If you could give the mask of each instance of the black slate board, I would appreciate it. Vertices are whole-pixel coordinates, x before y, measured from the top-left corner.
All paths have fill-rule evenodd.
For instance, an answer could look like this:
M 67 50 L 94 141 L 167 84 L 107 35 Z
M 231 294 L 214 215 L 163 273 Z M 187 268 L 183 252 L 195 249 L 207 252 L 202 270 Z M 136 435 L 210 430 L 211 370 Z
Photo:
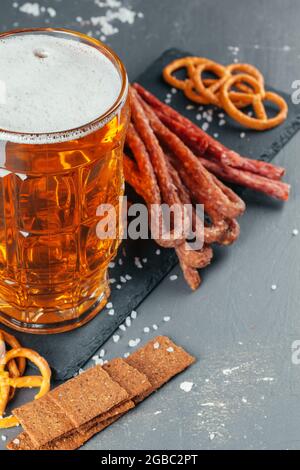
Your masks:
M 115 312 L 113 316 L 108 315 L 108 310 L 104 309 L 101 313 L 88 324 L 75 331 L 56 335 L 43 336 L 15 333 L 23 345 L 39 351 L 49 362 L 53 371 L 53 375 L 56 380 L 66 380 L 75 374 L 90 358 L 125 319 L 130 312 L 137 307 L 171 270 L 177 261 L 173 250 L 162 250 L 160 255 L 156 254 L 157 247 L 154 242 L 147 240 L 132 241 L 126 240 L 122 245 L 115 261 L 116 265 L 110 272 L 110 277 L 117 280 L 112 286 L 111 301 L 114 307 Z M 223 127 L 218 126 L 218 118 L 211 123 L 207 132 L 212 135 L 218 133 L 221 142 L 240 153 L 249 157 L 270 161 L 300 128 L 300 117 L 297 106 L 291 104 L 289 96 L 283 93 L 279 93 L 287 100 L 289 107 L 289 115 L 287 121 L 279 127 L 269 131 L 261 133 L 246 130 L 246 137 L 242 139 L 239 134 L 244 130 L 231 123 L 225 116 L 227 122 Z M 171 88 L 161 79 L 161 69 L 173 59 L 190 54 L 174 49 L 167 51 L 136 80 L 164 101 Z M 185 109 L 189 103 L 179 90 L 172 98 L 171 105 L 179 111 L 201 126 L 202 122 L 194 119 L 199 111 Z M 120 276 L 128 274 L 133 278 L 124 284 L 119 282 Z M 135 257 L 139 258 L 143 266 L 142 270 L 136 266 Z M 115 287 L 118 283 L 123 287 L 119 290 Z M 216 116 L 222 111 L 214 110 Z

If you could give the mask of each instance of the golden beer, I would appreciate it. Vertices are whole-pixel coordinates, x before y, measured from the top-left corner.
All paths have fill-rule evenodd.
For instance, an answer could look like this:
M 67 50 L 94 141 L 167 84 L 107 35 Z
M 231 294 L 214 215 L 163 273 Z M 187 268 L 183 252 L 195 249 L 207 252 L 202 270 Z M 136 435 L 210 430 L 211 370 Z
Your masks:
M 40 34 L 75 41 L 97 50 L 99 54 L 103 54 L 113 65 L 120 78 L 120 89 L 116 98 L 109 108 L 95 119 L 75 128 L 52 132 L 25 132 L 0 130 L 0 321 L 17 329 L 34 333 L 60 332 L 76 328 L 94 317 L 103 307 L 109 294 L 107 274 L 108 264 L 116 254 L 121 238 L 100 239 L 95 231 L 99 221 L 98 208 L 103 204 L 110 204 L 119 212 L 119 200 L 124 188 L 122 165 L 123 146 L 129 117 L 129 108 L 127 100 L 127 79 L 124 67 L 114 53 L 98 41 L 79 34 L 61 30 L 32 30 L 7 34 L 17 35 Z M 43 49 L 37 52 L 42 56 L 48 52 Z M 0 35 L 0 58 L 1 54 L 1 39 L 7 35 Z M 46 57 L 36 57 L 42 61 Z

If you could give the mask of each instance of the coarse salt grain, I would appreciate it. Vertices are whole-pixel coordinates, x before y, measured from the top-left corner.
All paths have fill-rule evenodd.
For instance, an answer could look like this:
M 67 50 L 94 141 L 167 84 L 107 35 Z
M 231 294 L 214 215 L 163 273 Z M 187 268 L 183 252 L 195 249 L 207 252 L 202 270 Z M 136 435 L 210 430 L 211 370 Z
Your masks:
M 114 284 L 116 281 L 116 279 L 114 278 L 110 278 L 109 281 L 110 284 Z
M 125 320 L 125 325 L 128 327 L 132 326 L 131 325 L 131 318 L 128 316 Z
M 155 349 L 159 349 L 160 345 L 158 342 L 156 342 L 153 344 L 153 348 Z
M 209 123 L 208 122 L 204 122 L 202 126 L 202 130 L 205 131 L 207 131 L 209 127 Z
M 186 108 L 186 110 L 192 110 L 196 107 L 193 105 L 187 105 Z
M 164 316 L 163 318 L 164 322 L 169 322 L 171 318 L 170 316 Z
M 108 302 L 106 305 L 106 308 L 109 309 L 113 308 L 113 306 L 112 302 Z
M 124 276 L 120 276 L 120 282 L 122 283 L 126 283 L 127 281 L 125 277 Z
M 172 347 L 168 347 L 167 350 L 167 352 L 171 353 L 174 352 L 174 348 Z
M 130 354 L 129 352 L 125 352 L 123 356 L 124 358 L 128 358 Z
M 122 323 L 119 327 L 120 330 L 122 331 L 126 331 L 126 326 L 123 324 Z
M 226 121 L 223 119 L 221 119 L 218 124 L 220 127 L 225 125 Z
M 136 319 L 137 317 L 137 312 L 133 310 L 131 313 L 131 317 L 132 319 Z
M 158 328 L 159 327 L 155 324 L 152 325 L 153 330 L 157 330 Z
M 213 137 L 217 139 L 219 136 L 219 134 L 218 133 L 214 133 L 213 136 Z
M 13 441 L 13 442 L 15 445 L 19 445 L 20 444 L 20 440 L 17 438 L 16 437 Z
M 115 266 L 115 262 L 110 262 L 109 264 L 109 268 L 114 268 Z
M 160 410 L 158 410 L 154 412 L 154 415 L 158 415 L 162 413 L 162 411 Z
M 129 340 L 128 344 L 129 346 L 129 347 L 133 348 L 137 346 L 140 342 L 140 339 L 138 338 L 134 340 L 133 339 Z
M 170 281 L 174 281 L 177 280 L 178 276 L 176 275 L 172 275 L 169 277 Z
M 1 435 L 1 439 L 4 443 L 7 439 L 7 436 L 3 435 Z
M 143 329 L 144 333 L 149 333 L 150 332 L 150 328 L 148 327 L 144 327 Z
M 101 349 L 99 355 L 102 359 L 103 358 L 105 354 L 105 350 L 103 349 Z
M 113 335 L 113 342 L 116 343 L 120 340 L 120 336 L 116 334 L 117 335 Z
M 297 236 L 299 234 L 299 230 L 298 229 L 294 229 L 292 232 L 293 237 L 294 236 Z
M 116 287 L 119 291 L 122 287 L 119 283 Z
M 189 392 L 191 391 L 194 384 L 193 382 L 185 381 L 180 384 L 180 389 L 184 391 L 185 392 Z
M 274 283 L 271 287 L 271 288 L 274 292 L 277 288 L 277 285 L 275 284 Z
M 245 132 L 241 132 L 240 135 L 241 140 L 242 139 L 245 138 L 246 135 Z
M 113 316 L 115 313 L 114 309 L 110 309 L 108 312 L 108 315 Z
M 132 278 L 133 277 L 128 274 L 125 275 L 126 280 L 131 280 Z
M 156 255 L 160 255 L 161 254 L 161 250 L 159 249 L 157 249 L 155 253 Z

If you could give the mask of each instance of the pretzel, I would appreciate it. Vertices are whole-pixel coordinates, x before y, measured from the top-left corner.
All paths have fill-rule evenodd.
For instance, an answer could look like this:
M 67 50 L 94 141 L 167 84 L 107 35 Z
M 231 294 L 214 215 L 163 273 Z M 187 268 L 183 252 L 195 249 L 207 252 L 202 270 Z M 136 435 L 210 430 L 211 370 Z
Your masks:
M 35 399 L 39 399 L 49 391 L 50 385 L 51 371 L 47 362 L 37 353 L 31 349 L 23 348 L 14 348 L 7 352 L 1 362 L 0 369 L 0 404 L 1 416 L 4 413 L 3 406 L 7 404 L 6 398 L 7 400 L 7 391 L 10 387 L 17 388 L 24 388 L 39 387 L 40 389 L 39 393 L 35 396 Z M 12 360 L 18 358 L 24 358 L 29 360 L 34 363 L 41 373 L 41 376 L 14 377 L 10 377 L 8 372 L 4 370 L 6 365 Z M 18 420 L 14 417 L 10 416 L 5 418 L 0 418 L 0 428 L 4 428 L 13 427 L 19 425 Z
M 18 358 L 18 361 L 12 360 L 7 365 L 10 375 L 13 377 L 19 377 L 23 375 L 26 367 L 26 362 L 25 358 Z M 6 343 L 12 348 L 17 348 L 21 347 L 21 346 L 17 339 L 13 336 L 3 330 L 0 330 L 0 338 L 4 343 L 4 348 Z M 11 401 L 14 396 L 15 392 L 13 388 L 10 388 L 7 400 Z M 0 409 L 0 417 L 1 415 L 1 407 Z
M 217 94 L 220 88 L 227 79 L 230 74 L 229 70 L 225 67 L 213 61 L 209 61 L 205 63 L 201 63 L 189 71 L 189 75 L 193 82 L 195 87 L 196 91 L 210 103 L 216 106 L 220 106 L 220 102 L 218 98 Z M 211 83 L 207 88 L 202 79 L 202 75 L 204 71 L 208 71 L 214 73 L 218 78 Z
M 176 78 L 173 74 L 176 71 L 183 68 L 186 68 L 189 75 L 197 64 L 203 63 L 207 61 L 208 59 L 196 57 L 185 57 L 183 58 L 177 59 L 168 64 L 163 70 L 163 74 L 164 80 L 172 86 L 176 88 L 184 90 L 186 86 L 187 79 L 181 80 Z
M 229 116 L 243 125 L 249 128 L 261 131 L 272 128 L 282 123 L 287 118 L 288 108 L 285 100 L 275 93 L 271 92 L 265 92 L 263 87 L 256 79 L 249 75 L 245 74 L 239 74 L 231 77 L 226 81 L 223 84 L 220 91 L 220 99 L 223 107 Z M 248 84 L 252 89 L 254 93 L 246 93 L 242 94 L 250 101 L 255 113 L 256 117 L 251 117 L 240 111 L 230 99 L 229 93 L 234 84 L 242 82 Z M 272 118 L 268 118 L 264 103 L 266 100 L 276 104 L 279 109 L 278 114 Z

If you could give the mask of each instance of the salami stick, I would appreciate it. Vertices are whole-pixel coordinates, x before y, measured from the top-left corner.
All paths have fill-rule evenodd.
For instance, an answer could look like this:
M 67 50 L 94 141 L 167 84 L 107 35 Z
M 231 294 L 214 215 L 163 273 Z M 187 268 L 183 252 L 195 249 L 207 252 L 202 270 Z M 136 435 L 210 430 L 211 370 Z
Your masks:
M 239 170 L 235 168 L 228 167 L 224 167 L 217 162 L 205 159 L 200 157 L 201 163 L 212 173 L 223 180 L 243 186 L 247 188 L 261 192 L 280 200 L 287 201 L 289 197 L 290 189 L 290 185 L 280 181 L 268 180 L 270 179 L 248 172 Z
M 227 195 L 223 190 L 215 181 L 211 174 L 204 168 L 200 161 L 183 142 L 162 123 L 151 108 L 143 101 L 143 106 L 153 129 L 158 136 L 163 142 L 181 162 L 181 165 L 189 176 L 190 183 L 193 184 L 193 192 L 198 193 L 198 201 L 204 204 L 206 208 L 212 207 L 225 218 L 234 218 L 242 214 L 245 210 L 245 206 L 242 200 L 235 195 L 235 201 Z
M 189 140 L 192 146 L 193 150 L 200 154 L 207 153 L 207 155 L 217 159 L 222 159 L 224 163 L 235 168 L 242 169 L 265 177 L 274 180 L 279 180 L 285 174 L 285 169 L 281 167 L 273 165 L 269 163 L 250 159 L 241 156 L 237 153 L 229 149 L 214 139 L 193 123 L 170 107 L 159 100 L 153 95 L 138 84 L 133 85 L 140 95 L 159 115 L 163 122 L 185 141 Z

